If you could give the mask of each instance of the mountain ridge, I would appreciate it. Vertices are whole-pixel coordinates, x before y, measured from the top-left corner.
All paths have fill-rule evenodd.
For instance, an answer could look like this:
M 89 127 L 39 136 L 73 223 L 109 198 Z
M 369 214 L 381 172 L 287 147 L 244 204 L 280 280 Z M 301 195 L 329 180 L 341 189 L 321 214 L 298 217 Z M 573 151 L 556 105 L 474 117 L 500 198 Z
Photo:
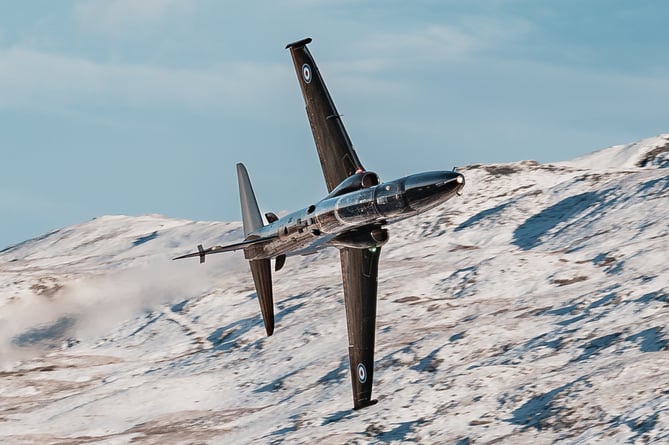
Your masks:
M 265 337 L 248 267 L 239 253 L 213 257 L 204 265 L 168 260 L 201 242 L 210 245 L 242 239 L 240 222 L 194 222 L 155 215 L 102 217 L 9 247 L 0 253 L 0 373 L 0 437 L 10 443 L 136 443 L 324 442 L 529 443 L 666 440 L 669 431 L 666 365 L 669 284 L 666 257 L 669 180 L 666 158 L 667 134 L 552 165 L 526 161 L 502 164 L 478 164 L 458 169 L 468 178 L 463 196 L 425 214 L 390 227 L 390 240 L 381 255 L 374 392 L 380 404 L 358 412 L 351 411 L 343 302 L 337 253 L 334 249 L 308 257 L 291 257 L 275 278 L 277 329 L 274 337 Z

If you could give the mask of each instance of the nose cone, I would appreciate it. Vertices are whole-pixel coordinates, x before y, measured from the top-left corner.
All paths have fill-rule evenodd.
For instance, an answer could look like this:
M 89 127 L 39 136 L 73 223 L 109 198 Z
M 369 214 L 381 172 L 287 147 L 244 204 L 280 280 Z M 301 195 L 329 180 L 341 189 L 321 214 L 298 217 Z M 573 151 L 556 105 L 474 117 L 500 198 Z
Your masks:
M 406 178 L 405 187 L 405 192 L 408 203 L 411 208 L 417 211 L 423 211 L 434 207 L 444 202 L 460 191 L 464 186 L 465 182 L 463 174 L 451 171 L 436 171 L 412 175 Z

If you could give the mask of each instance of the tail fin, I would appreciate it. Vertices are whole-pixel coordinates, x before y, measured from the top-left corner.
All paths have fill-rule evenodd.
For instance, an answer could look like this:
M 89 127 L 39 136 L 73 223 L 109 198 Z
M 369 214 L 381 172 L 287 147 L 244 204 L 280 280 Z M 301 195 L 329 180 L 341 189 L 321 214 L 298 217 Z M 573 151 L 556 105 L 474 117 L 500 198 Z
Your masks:
M 257 295 L 259 301 L 261 312 L 267 335 L 271 336 L 274 330 L 274 320 L 273 295 L 270 259 L 250 260 L 249 262 Z M 250 181 L 247 171 L 243 164 L 237 163 L 237 169 L 242 215 L 244 233 L 245 237 L 264 225 Z
M 264 226 L 262 218 L 250 180 L 246 168 L 242 163 L 238 163 L 237 166 L 238 181 L 241 205 L 244 235 L 246 237 L 252 232 Z

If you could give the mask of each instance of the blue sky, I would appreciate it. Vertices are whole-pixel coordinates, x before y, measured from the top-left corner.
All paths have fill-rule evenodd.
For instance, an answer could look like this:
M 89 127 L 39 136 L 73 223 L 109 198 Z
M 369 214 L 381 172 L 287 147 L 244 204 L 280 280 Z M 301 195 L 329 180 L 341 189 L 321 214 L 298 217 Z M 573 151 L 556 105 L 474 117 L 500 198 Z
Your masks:
M 234 164 L 246 163 L 263 211 L 293 210 L 322 198 L 325 188 L 286 43 L 309 36 L 315 40 L 310 46 L 365 167 L 389 179 L 420 171 L 484 162 L 508 162 L 531 158 L 544 163 L 566 159 L 607 146 L 668 132 L 669 76 L 669 33 L 665 32 L 669 3 L 661 1 L 581 0 L 483 0 L 479 1 L 305 0 L 230 2 L 211 0 L 0 1 L 0 249 L 51 230 L 107 214 L 159 214 L 198 220 L 235 220 L 240 218 Z

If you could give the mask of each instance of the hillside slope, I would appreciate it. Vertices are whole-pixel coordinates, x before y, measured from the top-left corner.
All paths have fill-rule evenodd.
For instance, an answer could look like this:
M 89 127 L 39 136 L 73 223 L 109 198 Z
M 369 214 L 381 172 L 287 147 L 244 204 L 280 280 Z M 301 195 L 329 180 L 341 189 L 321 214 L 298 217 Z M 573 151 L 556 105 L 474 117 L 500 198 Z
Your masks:
M 239 253 L 213 256 L 202 267 L 195 261 L 169 261 L 202 242 L 208 245 L 242 239 L 240 223 L 193 222 L 152 215 L 140 217 L 107 216 L 57 231 L 0 251 L 0 439 L 4 443 L 143 443 L 403 443 L 576 443 L 669 441 L 669 381 L 668 368 L 669 279 L 667 257 L 669 201 L 668 134 L 554 165 L 542 165 L 531 161 L 461 168 L 468 181 L 463 195 L 426 214 L 390 227 L 391 239 L 381 255 L 375 393 L 377 406 L 352 412 L 343 301 L 336 249 L 307 257 L 289 258 L 285 268 L 275 275 L 277 326 L 274 336 L 266 338 L 248 267 Z

